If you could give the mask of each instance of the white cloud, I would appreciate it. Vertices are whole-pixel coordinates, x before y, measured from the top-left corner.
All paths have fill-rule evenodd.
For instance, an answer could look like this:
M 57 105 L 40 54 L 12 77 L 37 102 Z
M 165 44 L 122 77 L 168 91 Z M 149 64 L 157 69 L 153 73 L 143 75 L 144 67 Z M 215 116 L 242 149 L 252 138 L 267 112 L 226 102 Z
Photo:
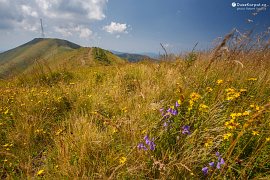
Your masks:
M 33 11 L 31 7 L 26 5 L 22 5 L 21 7 L 22 11 L 25 15 L 31 16 L 37 18 L 38 17 L 38 13 L 35 11 Z
M 105 18 L 106 17 L 103 11 L 105 6 L 108 1 L 109 0 L 80 0 L 77 2 L 80 2 L 85 10 L 87 11 L 87 17 L 90 19 L 101 20 Z
M 34 36 L 41 33 L 40 20 L 42 17 L 45 34 L 52 37 L 57 37 L 59 34 L 66 37 L 70 36 L 77 37 L 83 39 L 91 38 L 95 38 L 95 34 L 88 25 L 95 21 L 100 21 L 106 17 L 105 12 L 106 5 L 108 2 L 108 0 L 0 0 L 0 33 L 7 32 L 11 32 L 13 33 L 17 31 L 24 33 L 30 32 Z
M 127 33 L 127 24 L 123 24 L 114 22 L 111 22 L 111 24 L 103 27 L 103 29 L 109 33 L 113 34 L 116 33 Z
M 41 11 L 46 17 L 53 18 L 71 19 L 75 19 L 79 17 L 85 17 L 89 19 L 90 20 L 101 20 L 105 18 L 104 9 L 108 0 L 34 0 Z
M 84 26 L 80 25 L 74 26 L 76 25 L 70 25 L 67 27 L 55 27 L 55 31 L 59 33 L 63 36 L 65 37 L 72 36 L 76 36 L 76 35 L 80 37 L 81 38 L 90 38 L 93 34 L 93 32 L 88 28 Z

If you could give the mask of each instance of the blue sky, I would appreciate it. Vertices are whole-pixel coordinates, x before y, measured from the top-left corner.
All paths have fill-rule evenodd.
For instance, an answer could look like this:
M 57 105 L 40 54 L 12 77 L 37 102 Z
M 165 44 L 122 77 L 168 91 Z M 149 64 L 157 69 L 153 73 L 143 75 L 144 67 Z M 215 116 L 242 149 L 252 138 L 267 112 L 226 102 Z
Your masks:
M 6 50 L 12 48 L 29 41 L 36 37 L 41 37 L 39 19 L 43 19 L 46 37 L 66 39 L 84 46 L 99 46 L 103 48 L 126 52 L 151 52 L 158 53 L 162 50 L 159 44 L 163 43 L 169 52 L 178 53 L 192 49 L 195 43 L 199 42 L 198 48 L 203 49 L 211 47 L 213 40 L 223 36 L 234 28 L 243 31 L 254 29 L 257 31 L 267 30 L 270 25 L 270 12 L 268 7 L 262 8 L 263 4 L 270 5 L 270 1 L 264 0 L 179 0 L 82 0 L 0 0 L 0 50 Z M 257 10 L 246 10 L 253 3 L 260 4 L 261 11 L 256 14 Z M 236 2 L 236 7 L 232 7 L 232 2 Z M 242 7 L 248 3 L 248 7 Z

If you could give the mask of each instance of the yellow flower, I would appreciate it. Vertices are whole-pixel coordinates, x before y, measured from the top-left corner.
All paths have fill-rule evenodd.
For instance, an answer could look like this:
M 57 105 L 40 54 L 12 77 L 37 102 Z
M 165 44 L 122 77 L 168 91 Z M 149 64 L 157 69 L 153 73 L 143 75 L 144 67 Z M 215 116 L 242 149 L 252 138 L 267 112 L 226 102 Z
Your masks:
M 237 114 L 235 113 L 231 113 L 230 115 L 232 119 L 235 119 Z
M 122 110 L 122 112 L 126 113 L 127 111 L 127 107 L 124 107 L 120 110 Z
M 242 113 L 237 113 L 236 115 L 237 117 L 241 117 L 242 115 Z
M 240 124 L 239 123 L 234 121 L 234 119 L 230 119 L 232 120 L 225 122 L 225 126 L 229 129 L 236 129 L 236 126 L 237 128 Z
M 200 104 L 199 107 L 199 111 L 206 112 L 208 111 L 209 107 L 208 106 L 204 104 Z
M 270 141 L 270 137 L 268 137 L 267 139 L 266 137 L 266 142 L 269 142 Z
M 9 145 L 10 144 L 7 144 L 3 145 L 3 147 L 8 147 Z
M 259 132 L 257 131 L 252 131 L 252 135 L 257 136 L 255 135 L 259 135 Z
M 64 130 L 63 129 L 59 129 L 55 134 L 57 136 L 59 136 Z
M 113 133 L 117 133 L 118 132 L 117 128 L 113 128 Z
M 243 92 L 247 92 L 247 89 L 240 89 L 241 94 Z
M 193 92 L 193 94 L 192 92 L 190 96 L 191 100 L 195 101 L 199 99 L 200 97 L 201 99 L 201 95 L 197 93 Z
M 250 79 L 246 79 L 249 81 L 257 81 L 257 78 L 248 78 Z
M 45 172 L 43 169 L 41 171 L 40 169 L 37 173 L 38 176 L 40 176 L 44 174 Z
M 246 116 L 250 115 L 250 111 L 244 111 L 246 112 L 242 112 L 244 113 L 241 115 Z
M 121 164 L 124 164 L 127 160 L 127 158 L 125 157 L 121 157 L 119 160 L 120 165 Z
M 212 92 L 214 90 L 210 87 L 207 87 L 206 90 L 208 93 Z
M 204 144 L 206 148 L 211 147 L 213 145 L 213 141 L 211 140 L 206 140 L 208 141 Z
M 257 106 L 254 108 L 258 111 L 261 109 L 259 108 L 261 107 Z
M 217 85 L 219 85 L 223 83 L 224 81 L 220 79 L 216 81 Z
M 228 88 L 224 90 L 227 92 L 235 92 L 235 89 L 233 88 Z
M 232 133 L 228 133 L 223 135 L 224 140 L 229 140 L 230 137 L 232 137 Z

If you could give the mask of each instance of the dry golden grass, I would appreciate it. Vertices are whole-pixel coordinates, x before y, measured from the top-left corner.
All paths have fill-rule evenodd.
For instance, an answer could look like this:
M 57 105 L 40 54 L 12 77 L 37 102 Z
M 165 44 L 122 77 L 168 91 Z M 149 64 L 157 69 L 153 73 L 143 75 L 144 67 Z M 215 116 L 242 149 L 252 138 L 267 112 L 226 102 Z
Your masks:
M 239 54 L 232 59 L 226 60 L 227 55 L 210 58 L 211 54 L 200 54 L 194 62 L 190 63 L 179 59 L 174 61 L 150 62 L 146 61 L 141 63 L 99 67 L 82 67 L 77 69 L 31 75 L 18 79 L 1 81 L 0 106 L 0 159 L 1 163 L 0 172 L 1 179 L 26 178 L 63 179 L 75 179 L 79 178 L 88 179 L 162 179 L 201 179 L 205 178 L 220 179 L 225 176 L 229 179 L 270 178 L 270 158 L 269 154 L 270 146 L 270 123 L 269 119 L 270 85 L 270 55 L 268 50 L 260 52 L 250 52 Z M 144 135 L 149 135 L 150 139 L 154 138 L 155 150 L 141 150 L 137 148 L 138 144 L 144 142 Z M 167 120 L 160 112 L 160 108 L 171 108 L 178 110 L 178 115 L 168 114 Z M 220 169 L 215 168 L 218 158 L 215 154 L 218 150 L 225 162 Z M 185 124 L 190 126 L 190 134 L 182 134 L 182 128 Z M 202 167 L 209 167 L 207 175 L 203 174 Z M 215 161 L 215 167 L 211 168 L 208 162 Z M 168 122 L 171 126 L 163 127 L 164 122 Z M 175 102 L 179 100 L 180 106 L 176 107 Z M 242 114 L 232 117 L 234 112 Z M 225 124 L 232 119 L 233 122 Z

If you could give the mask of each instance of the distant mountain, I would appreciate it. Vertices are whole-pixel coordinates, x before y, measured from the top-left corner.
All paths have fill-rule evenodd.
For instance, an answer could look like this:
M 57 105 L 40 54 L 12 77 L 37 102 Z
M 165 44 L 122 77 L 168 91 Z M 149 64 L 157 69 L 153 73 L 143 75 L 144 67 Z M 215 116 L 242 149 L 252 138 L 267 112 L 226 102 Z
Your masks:
M 121 58 L 128 60 L 130 62 L 136 62 L 148 59 L 154 59 L 146 55 L 131 53 L 127 53 L 115 51 L 111 50 L 111 52 Z
M 30 69 L 34 66 L 41 62 L 52 67 L 64 67 L 62 66 L 76 67 L 80 65 L 91 65 L 89 66 L 98 65 L 107 65 L 119 63 L 124 63 L 124 60 L 114 55 L 108 51 L 98 48 L 88 48 L 82 47 L 74 43 L 64 40 L 60 39 L 42 38 L 36 38 L 29 42 L 20 46 L 5 52 L 0 53 L 0 76 L 8 76 L 20 73 L 25 72 Z
M 159 54 L 150 52 L 143 52 L 139 54 L 143 55 L 151 57 L 149 58 L 158 59 L 159 58 Z

